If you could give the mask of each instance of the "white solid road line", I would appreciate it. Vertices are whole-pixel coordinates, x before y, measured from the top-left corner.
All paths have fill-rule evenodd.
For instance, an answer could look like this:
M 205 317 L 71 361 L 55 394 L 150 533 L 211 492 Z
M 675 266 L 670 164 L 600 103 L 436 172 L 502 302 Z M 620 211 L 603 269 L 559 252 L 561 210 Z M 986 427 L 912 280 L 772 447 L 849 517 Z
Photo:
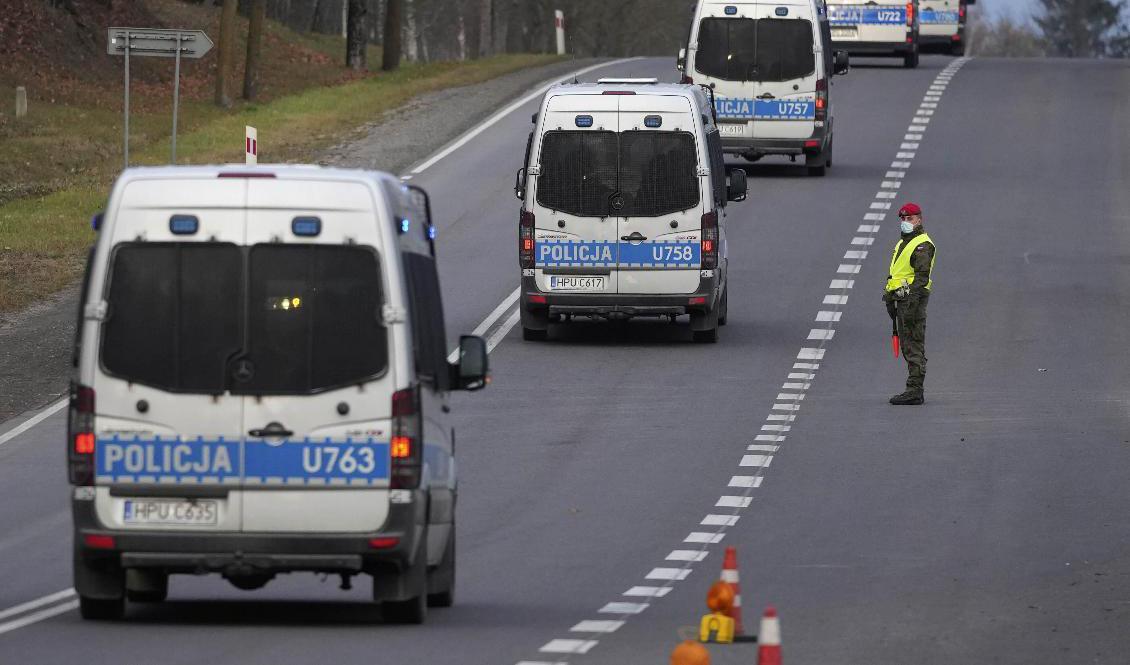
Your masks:
M 517 301 L 520 294 L 520 288 L 517 288 L 503 300 L 474 330 L 471 334 L 477 336 L 481 336 L 493 326 L 501 316 L 507 312 Z M 452 350 L 448 357 L 448 362 L 453 363 L 458 360 L 459 348 Z M 488 345 L 488 349 L 494 348 Z
M 612 61 L 591 66 L 577 71 L 553 78 L 543 83 L 533 92 L 493 116 L 487 121 L 468 132 L 441 151 L 410 171 L 412 175 L 417 175 L 430 168 L 456 151 L 515 111 L 542 96 L 547 89 L 559 81 L 581 76 L 601 68 L 610 67 L 641 59 L 637 57 Z
M 0 436 L 0 446 L 5 444 L 31 429 L 65 407 L 68 403 L 68 399 L 64 398 L 53 403 L 22 423 Z
M 3 634 L 73 610 L 79 606 L 79 601 L 76 599 L 25 616 L 19 619 L 0 624 L 0 634 Z
M 58 601 L 74 597 L 75 593 L 74 588 L 69 588 L 10 608 L 0 612 L 0 621 L 38 608 Z

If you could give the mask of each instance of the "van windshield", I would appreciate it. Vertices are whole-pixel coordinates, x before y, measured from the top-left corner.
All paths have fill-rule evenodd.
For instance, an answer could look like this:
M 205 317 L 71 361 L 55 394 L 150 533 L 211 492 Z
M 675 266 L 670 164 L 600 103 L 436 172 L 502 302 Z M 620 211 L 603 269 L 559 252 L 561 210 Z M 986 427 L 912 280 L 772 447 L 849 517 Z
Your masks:
M 592 217 L 651 217 L 674 213 L 695 207 L 699 202 L 698 162 L 694 136 L 688 132 L 628 131 L 620 134 L 604 131 L 553 131 L 544 136 L 541 157 L 541 171 L 537 183 L 537 202 L 543 207 L 569 214 Z
M 735 81 L 777 82 L 802 78 L 815 72 L 815 60 L 811 22 L 805 19 L 746 19 L 705 18 L 700 25 L 697 52 L 695 56 L 695 67 L 698 72 L 714 78 Z
M 296 394 L 317 392 L 365 381 L 380 375 L 387 366 L 387 335 L 380 318 L 382 298 L 378 258 L 373 250 L 359 247 L 304 245 L 257 245 L 250 250 L 226 243 L 125 243 L 115 250 L 110 272 L 108 297 L 109 310 L 102 337 L 101 362 L 106 372 L 115 377 L 169 391 L 214 394 Z

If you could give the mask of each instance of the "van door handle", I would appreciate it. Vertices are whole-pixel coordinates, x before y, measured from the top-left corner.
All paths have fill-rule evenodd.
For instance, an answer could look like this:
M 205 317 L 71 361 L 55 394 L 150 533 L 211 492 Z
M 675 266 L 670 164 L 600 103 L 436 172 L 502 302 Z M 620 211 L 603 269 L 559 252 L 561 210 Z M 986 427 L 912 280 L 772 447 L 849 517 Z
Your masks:
M 767 92 L 761 95 L 757 96 L 756 99 L 769 100 L 777 98 L 772 94 Z
M 253 437 L 260 438 L 289 437 L 293 435 L 293 431 L 288 430 L 281 424 L 277 422 L 272 422 L 263 428 L 250 430 L 248 434 Z
M 630 235 L 621 236 L 621 241 L 636 242 L 647 240 L 647 237 L 642 235 L 639 231 L 635 231 Z

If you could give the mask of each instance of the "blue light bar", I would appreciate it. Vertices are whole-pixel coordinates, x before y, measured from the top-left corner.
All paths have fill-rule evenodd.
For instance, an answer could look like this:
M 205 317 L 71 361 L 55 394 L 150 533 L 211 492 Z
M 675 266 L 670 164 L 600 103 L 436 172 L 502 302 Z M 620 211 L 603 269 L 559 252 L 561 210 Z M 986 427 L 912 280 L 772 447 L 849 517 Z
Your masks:
M 583 128 L 587 128 L 592 127 L 594 123 L 594 118 L 590 115 L 578 115 L 575 119 L 575 123 L 577 127 Z
M 730 16 L 737 15 L 738 11 L 736 6 L 726 6 L 724 11 L 726 15 Z
M 437 234 L 435 226 L 428 226 L 427 235 L 429 240 L 434 240 Z
M 789 11 L 787 7 L 776 7 L 775 10 L 775 16 L 787 16 Z
M 297 217 L 292 220 L 292 231 L 295 236 L 306 237 L 315 237 L 320 235 L 322 228 L 322 221 L 317 217 Z
M 662 126 L 662 117 L 657 115 L 650 115 L 645 117 L 644 122 L 645 126 L 649 128 L 658 128 Z
M 400 218 L 399 221 L 399 233 L 405 234 L 409 231 L 410 225 L 410 220 L 406 218 Z
M 194 235 L 199 229 L 199 221 L 196 216 L 188 215 L 174 215 L 170 217 L 169 226 L 170 232 L 175 235 Z

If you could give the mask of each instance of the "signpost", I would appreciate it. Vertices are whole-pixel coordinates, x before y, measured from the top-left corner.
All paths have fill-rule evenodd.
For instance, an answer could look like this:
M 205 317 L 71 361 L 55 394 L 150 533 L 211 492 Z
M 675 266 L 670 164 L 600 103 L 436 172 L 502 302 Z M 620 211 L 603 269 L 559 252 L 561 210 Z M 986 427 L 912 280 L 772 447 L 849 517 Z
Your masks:
M 245 163 L 248 165 L 256 165 L 258 153 L 257 138 L 257 128 L 245 125 Z
M 199 59 L 211 50 L 214 44 L 204 32 L 199 30 L 116 28 L 107 30 L 107 54 L 124 56 L 124 164 L 129 167 L 129 124 L 130 60 L 131 56 L 175 58 L 175 65 L 172 130 L 171 163 L 176 164 L 176 148 L 179 92 L 180 63 L 182 58 Z
M 566 55 L 565 28 L 565 16 L 563 10 L 555 10 L 555 23 L 556 37 L 557 55 Z

